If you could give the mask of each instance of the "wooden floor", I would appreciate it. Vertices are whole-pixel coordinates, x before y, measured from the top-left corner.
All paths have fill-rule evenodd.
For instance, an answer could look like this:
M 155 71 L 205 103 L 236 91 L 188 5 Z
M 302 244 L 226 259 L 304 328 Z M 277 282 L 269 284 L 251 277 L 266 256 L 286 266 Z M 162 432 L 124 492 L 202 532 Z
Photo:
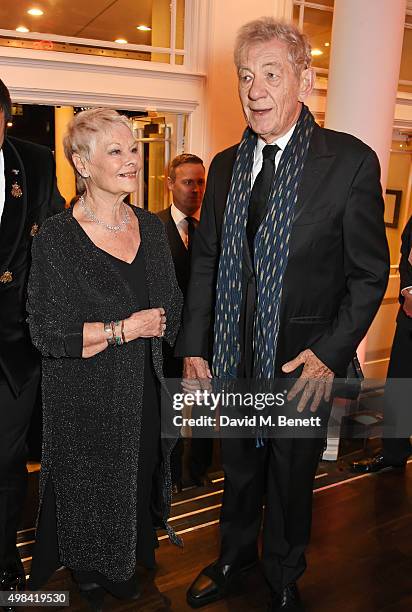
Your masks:
M 370 475 L 324 485 L 321 479 L 314 495 L 314 507 L 312 540 L 308 553 L 308 568 L 300 583 L 301 594 L 308 612 L 412 612 L 412 463 L 404 472 L 389 471 L 375 475 Z M 142 569 L 139 574 L 143 589 L 142 598 L 136 602 L 122 602 L 107 596 L 104 609 L 108 611 L 139 610 L 143 612 L 167 611 L 184 612 L 190 609 L 185 600 L 186 588 L 201 569 L 216 557 L 218 550 L 218 528 L 215 522 L 220 493 L 211 491 L 211 496 L 189 501 L 190 493 L 186 493 L 174 508 L 175 523 L 184 533 L 185 548 L 181 550 L 162 540 L 157 554 L 158 570 L 150 573 Z M 240 580 L 236 586 L 236 592 L 225 600 L 205 607 L 205 611 L 224 612 L 264 612 L 269 593 L 260 571 L 256 569 Z M 46 590 L 69 590 L 71 597 L 70 610 L 77 611 L 89 610 L 87 604 L 81 599 L 66 570 L 61 570 L 47 583 Z M 184 525 L 186 504 L 199 504 L 201 519 L 193 527 Z

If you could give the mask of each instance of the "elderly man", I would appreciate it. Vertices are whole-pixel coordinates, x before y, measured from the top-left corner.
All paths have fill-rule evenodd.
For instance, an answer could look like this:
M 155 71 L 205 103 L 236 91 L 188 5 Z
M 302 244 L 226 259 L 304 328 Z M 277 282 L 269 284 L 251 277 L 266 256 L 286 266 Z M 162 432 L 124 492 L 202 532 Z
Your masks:
M 334 375 L 342 376 L 373 319 L 385 291 L 389 266 L 377 156 L 368 146 L 352 136 L 319 128 L 304 102 L 315 84 L 309 44 L 294 26 L 279 23 L 268 17 L 243 25 L 236 40 L 235 55 L 240 98 L 248 126 L 240 143 L 218 154 L 211 164 L 200 222 L 193 248 L 192 273 L 177 352 L 185 357 L 185 377 L 193 384 L 204 384 L 209 377 L 208 330 L 214 318 L 213 375 L 220 379 L 240 378 L 266 380 L 288 375 L 299 377 L 293 393 L 300 389 L 298 411 L 327 404 Z M 263 494 L 266 498 L 263 528 L 262 566 L 272 594 L 269 610 L 300 610 L 300 598 L 296 583 L 306 568 L 305 551 L 310 535 L 313 478 L 324 443 L 323 439 L 267 439 L 263 445 L 252 439 L 222 439 L 222 461 L 226 478 L 220 524 L 221 550 L 217 561 L 203 570 L 191 586 L 187 595 L 189 604 L 196 608 L 225 596 L 234 575 L 256 563 L 258 556 L 257 542 L 261 523 Z
M 205 171 L 203 160 L 194 154 L 186 153 L 174 157 L 169 166 L 169 174 L 167 180 L 168 188 L 172 196 L 172 204 L 166 209 L 157 214 L 164 223 L 173 260 L 178 283 L 183 295 L 186 296 L 190 273 L 190 262 L 191 244 L 198 224 L 205 187 Z M 212 457 L 212 440 L 205 438 L 193 438 L 191 442 L 188 460 L 188 468 L 191 480 L 184 485 L 202 485 L 207 479 L 207 470 L 210 465 Z M 171 468 L 174 493 L 182 491 L 182 473 L 183 441 L 181 438 L 176 445 L 171 457 Z M 180 378 L 182 374 L 182 360 L 173 356 L 172 351 L 165 341 L 164 346 L 164 368 L 165 376 L 172 378 Z
M 31 259 L 31 241 L 45 217 L 64 208 L 64 201 L 56 189 L 53 155 L 45 147 L 6 137 L 6 126 L 11 117 L 11 102 L 9 93 L 4 83 L 0 80 L 0 591 L 13 590 L 24 587 L 25 579 L 24 572 L 16 546 L 16 533 L 26 493 L 26 437 L 38 391 L 40 376 L 40 362 L 39 355 L 32 345 L 25 319 L 26 285 Z

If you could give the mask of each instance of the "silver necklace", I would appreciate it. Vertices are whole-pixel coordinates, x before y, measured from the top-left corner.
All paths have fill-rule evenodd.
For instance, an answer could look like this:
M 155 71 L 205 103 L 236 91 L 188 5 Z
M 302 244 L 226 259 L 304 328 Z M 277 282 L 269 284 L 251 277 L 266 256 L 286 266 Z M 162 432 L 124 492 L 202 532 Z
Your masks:
M 86 204 L 85 199 L 83 195 L 81 195 L 78 200 L 83 208 L 85 214 L 89 220 L 97 224 L 102 226 L 106 229 L 112 232 L 118 232 L 123 231 L 130 220 L 129 212 L 127 206 L 125 206 L 124 211 L 124 216 L 120 224 L 116 225 L 111 225 L 106 223 L 97 217 L 91 208 Z

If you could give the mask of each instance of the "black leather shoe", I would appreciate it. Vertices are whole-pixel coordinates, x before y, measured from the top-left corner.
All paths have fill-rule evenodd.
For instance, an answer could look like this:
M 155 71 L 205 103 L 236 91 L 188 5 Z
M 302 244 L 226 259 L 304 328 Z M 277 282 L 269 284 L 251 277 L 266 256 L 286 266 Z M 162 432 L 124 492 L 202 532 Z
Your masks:
M 360 460 L 361 461 L 355 461 L 350 464 L 351 470 L 356 473 L 362 473 L 360 474 L 370 473 L 374 473 L 382 470 L 391 468 L 400 469 L 404 469 L 406 465 L 406 460 L 399 463 L 395 463 L 387 461 L 382 453 L 378 453 L 372 457 Z
M 304 610 L 296 583 L 291 583 L 284 588 L 280 593 L 272 593 L 272 599 L 267 612 L 283 612 L 285 611 L 296 612 Z
M 234 577 L 256 565 L 255 561 L 235 571 L 231 565 L 221 565 L 217 561 L 203 569 L 188 589 L 186 598 L 189 605 L 193 608 L 199 608 L 224 598 L 227 593 L 229 585 Z
M 89 609 L 94 612 L 103 612 L 103 606 L 105 591 L 101 586 L 96 583 L 79 583 L 78 586 L 80 593 L 85 600 L 89 603 Z

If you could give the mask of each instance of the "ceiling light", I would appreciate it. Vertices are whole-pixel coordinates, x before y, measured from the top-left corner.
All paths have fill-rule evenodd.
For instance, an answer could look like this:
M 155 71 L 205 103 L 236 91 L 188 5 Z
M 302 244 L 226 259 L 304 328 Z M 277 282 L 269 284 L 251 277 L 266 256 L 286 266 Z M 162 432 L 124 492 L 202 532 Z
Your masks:
M 311 50 L 311 55 L 314 56 L 319 56 L 323 55 L 323 51 L 321 51 L 321 50 L 316 48 Z
M 13 122 L 9 121 L 8 123 L 7 121 L 7 127 L 12 127 L 13 126 Z
M 139 31 L 151 31 L 151 27 L 144 25 L 140 25 L 136 27 Z
M 27 11 L 27 12 L 29 15 L 36 16 L 42 16 L 44 13 L 41 9 L 37 8 L 32 8 Z
M 325 42 L 324 45 L 325 47 L 329 47 L 330 45 L 330 43 L 329 42 Z
M 126 39 L 122 38 L 118 38 L 113 42 L 120 44 L 126 44 L 129 42 Z
M 17 32 L 26 33 L 30 31 L 27 27 L 23 26 L 20 26 L 16 28 L 16 30 Z

